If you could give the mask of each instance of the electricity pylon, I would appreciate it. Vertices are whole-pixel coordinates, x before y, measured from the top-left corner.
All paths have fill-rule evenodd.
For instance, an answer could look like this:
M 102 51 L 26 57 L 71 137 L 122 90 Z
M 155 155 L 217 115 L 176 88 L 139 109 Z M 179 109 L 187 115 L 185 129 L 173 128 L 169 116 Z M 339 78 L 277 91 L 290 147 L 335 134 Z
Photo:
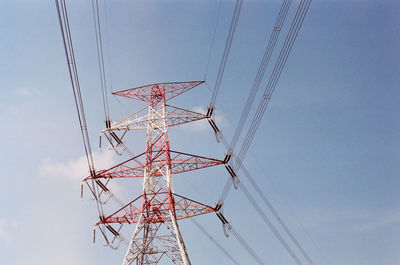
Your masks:
M 204 81 L 187 82 L 159 83 L 112 93 L 116 95 L 147 102 L 148 106 L 135 114 L 122 120 L 107 124 L 107 128 L 103 132 L 111 142 L 116 141 L 115 147 L 124 145 L 121 138 L 116 135 L 120 131 L 125 132 L 131 130 L 143 129 L 147 131 L 145 152 L 109 169 L 100 171 L 84 180 L 93 179 L 101 186 L 100 178 L 110 179 L 115 178 L 128 178 L 143 177 L 143 190 L 142 194 L 111 215 L 101 217 L 97 225 L 105 225 L 115 236 L 119 236 L 119 232 L 112 228 L 110 224 L 126 224 L 137 223 L 122 265 L 135 264 L 157 264 L 165 255 L 175 264 L 191 264 L 177 221 L 206 213 L 215 212 L 215 208 L 195 201 L 174 193 L 173 174 L 224 164 L 224 161 L 170 150 L 170 144 L 168 136 L 168 127 L 204 119 L 211 118 L 207 115 L 167 105 L 167 101 L 203 83 Z M 140 157 L 144 158 L 144 162 L 139 161 Z M 140 116 L 144 111 L 148 113 Z

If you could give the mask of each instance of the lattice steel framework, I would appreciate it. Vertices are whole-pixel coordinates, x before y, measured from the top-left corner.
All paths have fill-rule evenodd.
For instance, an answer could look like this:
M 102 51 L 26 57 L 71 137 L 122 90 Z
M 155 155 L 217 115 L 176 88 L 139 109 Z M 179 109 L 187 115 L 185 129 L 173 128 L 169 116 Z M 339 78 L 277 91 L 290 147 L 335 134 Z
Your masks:
M 168 127 L 208 118 L 209 116 L 199 113 L 167 105 L 167 101 L 203 83 L 203 81 L 159 83 L 113 93 L 117 95 L 147 102 L 149 106 L 132 115 L 119 121 L 107 124 L 107 128 L 103 132 L 109 140 L 115 140 L 116 144 L 112 146 L 124 145 L 121 138 L 116 133 L 120 131 L 126 132 L 130 130 L 143 129 L 147 131 L 145 152 L 113 167 L 105 170 L 99 170 L 96 174 L 85 179 L 85 181 L 94 179 L 99 186 L 103 185 L 100 179 L 143 177 L 143 193 L 139 196 L 109 216 L 101 218 L 97 225 L 104 225 L 118 237 L 118 232 L 111 228 L 109 224 L 128 224 L 135 223 L 136 226 L 123 261 L 123 265 L 134 264 L 157 264 L 165 255 L 175 264 L 191 264 L 188 255 L 183 239 L 180 232 L 177 220 L 188 218 L 207 213 L 215 212 L 215 208 L 195 201 L 174 193 L 173 180 L 173 174 L 224 164 L 224 161 L 170 150 L 170 145 L 168 134 Z M 144 162 L 140 162 L 138 158 L 144 158 Z

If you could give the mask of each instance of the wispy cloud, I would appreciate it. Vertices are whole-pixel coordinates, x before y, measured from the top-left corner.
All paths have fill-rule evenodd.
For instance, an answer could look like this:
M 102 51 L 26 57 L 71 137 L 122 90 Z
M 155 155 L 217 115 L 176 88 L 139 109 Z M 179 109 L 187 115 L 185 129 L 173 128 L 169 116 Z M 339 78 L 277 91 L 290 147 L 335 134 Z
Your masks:
M 367 221 L 356 228 L 356 231 L 363 233 L 366 233 L 374 231 L 378 229 L 385 228 L 385 227 L 394 225 L 398 226 L 400 223 L 400 211 L 395 211 L 397 212 L 392 212 L 380 214 L 370 214 L 368 219 Z
M 44 159 L 41 163 L 38 169 L 40 177 L 56 178 L 59 180 L 64 180 L 72 182 L 76 185 L 89 175 L 88 165 L 87 161 L 86 156 L 82 156 L 65 162 L 56 162 L 49 158 Z M 115 152 L 97 152 L 93 153 L 93 159 L 98 168 L 96 168 L 97 170 L 102 169 L 106 169 L 111 167 L 115 165 L 116 157 Z M 113 181 L 109 181 L 107 186 L 112 192 L 118 196 L 122 196 L 126 195 L 125 190 L 122 185 L 117 182 Z
M 55 177 L 73 181 L 80 181 L 89 174 L 88 169 L 88 165 L 87 161 L 86 156 L 81 156 L 81 157 L 64 162 L 56 162 L 49 158 L 44 159 L 41 163 L 39 167 L 39 175 L 47 177 Z M 109 168 L 114 164 L 115 158 L 115 154 L 112 152 L 96 152 L 92 154 L 96 165 L 101 165 L 101 169 Z
M 40 94 L 38 89 L 32 88 L 23 87 L 21 88 L 20 88 L 16 90 L 16 94 L 23 97 L 28 97 Z
M 17 226 L 15 222 L 12 222 L 5 219 L 0 219 L 0 242 L 7 244 L 5 245 L 10 245 L 13 239 L 12 234 L 12 230 L 16 228 L 16 226 Z
M 185 126 L 186 129 L 191 131 L 192 132 L 197 131 L 201 132 L 210 129 L 210 126 L 207 120 L 202 120 L 191 123 L 187 126 Z M 222 113 L 216 110 L 214 118 L 216 123 L 219 128 L 221 128 L 225 126 L 227 122 L 226 118 L 222 115 Z M 206 114 L 208 109 L 204 106 L 196 106 L 191 110 L 202 114 Z
M 367 233 L 390 226 L 400 225 L 400 211 L 382 212 L 377 210 L 375 211 L 370 211 L 359 209 L 337 210 L 329 211 L 320 209 L 304 215 L 304 225 L 309 229 L 313 229 L 318 226 L 335 225 L 335 224 L 342 227 L 345 226 L 353 233 Z

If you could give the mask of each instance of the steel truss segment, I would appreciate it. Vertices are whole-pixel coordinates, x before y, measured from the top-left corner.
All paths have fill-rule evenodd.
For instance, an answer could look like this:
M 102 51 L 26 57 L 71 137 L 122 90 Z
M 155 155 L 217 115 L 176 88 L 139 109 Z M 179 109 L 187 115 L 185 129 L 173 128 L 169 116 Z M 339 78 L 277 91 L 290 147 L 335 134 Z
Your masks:
M 155 121 L 164 119 L 162 116 L 150 118 L 148 114 L 145 114 L 139 117 L 136 113 L 121 120 L 113 122 L 110 128 L 108 128 L 102 131 L 103 134 L 110 131 L 114 131 L 139 130 L 143 130 L 147 129 L 148 124 Z M 168 127 L 179 125 L 204 119 L 208 118 L 208 116 L 204 114 L 180 108 L 174 106 L 166 105 L 166 118 Z
M 205 204 L 192 200 L 177 194 L 172 193 L 164 192 L 155 193 L 139 196 L 116 212 L 100 221 L 96 225 L 111 223 L 117 223 L 121 224 L 126 223 L 139 223 L 143 214 L 146 213 L 146 223 L 164 223 L 171 210 L 176 220 L 180 220 L 208 213 L 215 212 L 214 208 Z M 141 206 L 134 206 L 138 204 L 140 198 L 142 198 L 142 202 Z
M 190 265 L 190 261 L 188 260 L 186 255 L 182 255 L 182 248 L 186 252 L 180 232 L 175 218 L 171 211 L 163 217 L 163 222 L 155 223 L 149 223 L 145 214 L 140 215 L 140 220 L 136 228 L 123 261 L 123 265 L 132 264 L 135 260 L 137 264 L 157 264 L 161 259 L 163 255 L 168 256 L 173 263 L 179 265 Z M 166 230 L 162 231 L 160 226 L 165 226 Z
M 120 120 L 115 121 L 111 124 L 110 128 L 107 128 L 102 131 L 103 134 L 107 132 L 108 131 L 131 130 L 136 129 L 146 129 L 147 124 L 149 119 L 148 116 L 148 106 L 146 106 L 146 107 L 140 110 L 135 113 L 128 116 Z
M 139 177 L 143 177 L 145 167 L 144 163 L 139 162 L 139 158 L 146 156 L 144 152 L 119 164 L 115 166 L 108 169 L 97 171 L 95 175 L 93 176 L 89 176 L 82 181 L 86 181 L 90 179 L 106 178 L 107 179 L 112 178 L 116 178 Z
M 160 102 L 164 96 L 166 102 L 167 101 L 205 82 L 203 81 L 191 81 L 189 82 L 176 82 L 160 83 L 152 84 L 130 89 L 115 92 L 112 94 L 116 95 L 147 102 L 152 103 L 157 102 L 157 98 Z
M 177 107 L 169 105 L 166 105 L 167 115 L 167 123 L 169 127 L 173 126 L 187 123 L 197 121 L 199 120 L 208 118 L 208 116 L 204 114 L 192 111 Z
M 224 161 L 212 158 L 205 157 L 186 153 L 175 151 L 170 151 L 171 157 L 171 169 L 174 174 L 190 171 L 209 167 L 214 166 L 220 165 L 225 163 Z
M 155 224 L 151 225 L 146 222 L 142 215 L 141 220 L 139 224 L 137 225 L 133 236 L 124 259 L 123 265 L 132 264 L 133 260 L 142 261 L 138 264 L 157 264 L 162 257 L 165 253 L 165 251 L 160 251 L 158 247 L 154 246 L 153 242 L 159 229 L 160 229 L 161 224 Z M 142 236 L 139 235 L 142 234 Z
M 170 164 L 167 164 L 166 157 L 162 155 L 166 152 L 161 145 L 154 154 L 151 160 L 140 164 L 137 159 L 145 155 L 145 152 L 109 169 L 98 171 L 94 177 L 90 176 L 83 180 L 102 178 L 108 179 L 109 178 L 129 178 L 144 177 L 144 171 L 151 166 L 152 171 L 148 172 L 155 176 L 162 176 L 165 168 L 170 166 L 171 173 L 176 174 L 190 171 L 224 164 L 226 163 L 222 160 L 221 160 L 170 150 L 169 153 Z

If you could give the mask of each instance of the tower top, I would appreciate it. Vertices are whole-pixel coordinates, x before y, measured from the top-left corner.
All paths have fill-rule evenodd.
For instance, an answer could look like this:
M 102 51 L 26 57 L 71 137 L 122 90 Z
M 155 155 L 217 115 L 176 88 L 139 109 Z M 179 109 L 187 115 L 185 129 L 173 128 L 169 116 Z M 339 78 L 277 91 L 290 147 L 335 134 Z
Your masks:
M 142 101 L 149 102 L 149 103 L 153 102 L 155 98 L 160 97 L 164 94 L 165 96 L 165 101 L 169 100 L 205 82 L 203 81 L 192 81 L 188 82 L 175 82 L 159 83 L 147 85 L 135 88 L 128 89 L 112 93 L 115 95 L 121 96 Z

